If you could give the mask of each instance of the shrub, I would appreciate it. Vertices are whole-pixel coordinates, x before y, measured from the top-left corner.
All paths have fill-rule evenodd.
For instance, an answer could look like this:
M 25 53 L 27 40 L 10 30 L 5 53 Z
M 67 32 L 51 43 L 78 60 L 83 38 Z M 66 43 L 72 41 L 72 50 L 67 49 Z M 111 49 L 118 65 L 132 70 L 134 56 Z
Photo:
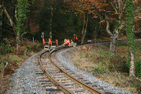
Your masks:
M 137 77 L 141 77 L 141 60 L 139 60 L 135 62 L 135 72 Z
M 3 55 L 9 53 L 15 52 L 14 48 L 14 44 L 13 40 L 12 40 L 5 38 L 4 37 L 2 44 L 0 48 L 1 48 L 1 52 Z
M 127 46 L 129 45 L 125 42 L 121 43 L 116 44 L 116 47 L 123 46 Z
M 107 69 L 106 68 L 101 66 L 100 68 L 98 67 L 99 68 L 94 68 L 93 73 L 94 74 L 101 74 L 108 73 Z
M 11 52 L 11 47 L 10 49 L 9 45 L 7 45 L 4 43 L 2 43 L 1 52 L 2 54 L 6 54 Z
M 110 62 L 112 63 L 110 64 L 109 69 L 110 69 L 110 71 L 112 71 L 116 69 L 118 71 L 129 73 L 129 64 L 126 62 L 126 58 L 125 57 L 121 58 L 120 56 L 117 55 L 114 55 L 114 56 L 110 57 Z M 113 67 L 113 66 L 115 66 Z M 116 68 L 114 69 L 114 68 Z

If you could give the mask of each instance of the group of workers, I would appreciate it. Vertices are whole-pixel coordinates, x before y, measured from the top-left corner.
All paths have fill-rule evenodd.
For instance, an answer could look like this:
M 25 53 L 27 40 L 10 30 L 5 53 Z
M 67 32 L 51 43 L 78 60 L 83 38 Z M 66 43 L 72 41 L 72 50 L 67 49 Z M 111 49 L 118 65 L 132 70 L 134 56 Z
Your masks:
M 72 42 L 74 41 L 76 44 L 78 39 L 77 37 L 74 33 L 73 35 L 73 40 L 72 39 L 70 40 L 67 38 L 64 39 L 64 41 L 63 45 L 65 46 L 69 46 L 70 43 L 74 43 Z
M 48 38 L 48 42 L 47 42 L 49 46 L 50 49 L 52 45 L 52 42 L 50 38 Z M 42 38 L 43 45 L 45 45 L 45 43 L 46 43 L 44 38 Z M 56 46 L 58 46 L 58 40 L 57 39 L 55 40 Z
M 74 40 L 75 43 L 77 43 L 78 39 L 76 35 L 74 34 L 73 33 L 73 42 L 72 40 L 72 39 L 70 40 L 67 38 L 64 39 L 64 41 L 63 45 L 65 46 L 69 46 L 70 43 L 73 43 Z M 52 45 L 52 42 L 50 38 L 48 38 L 48 42 L 47 42 L 49 46 L 50 49 Z M 45 43 L 46 43 L 44 38 L 42 38 L 43 45 L 45 45 Z M 58 40 L 57 39 L 55 40 L 56 46 L 58 46 Z

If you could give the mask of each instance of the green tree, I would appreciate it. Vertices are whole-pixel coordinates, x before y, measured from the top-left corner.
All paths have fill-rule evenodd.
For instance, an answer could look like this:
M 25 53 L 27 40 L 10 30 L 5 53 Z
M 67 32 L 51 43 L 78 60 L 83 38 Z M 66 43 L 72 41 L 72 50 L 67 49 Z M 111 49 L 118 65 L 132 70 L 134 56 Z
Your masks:
M 27 8 L 29 4 L 28 5 L 28 0 L 18 0 L 17 3 L 17 11 L 16 15 L 17 19 L 15 20 L 17 20 L 16 27 L 16 43 L 17 49 L 18 51 L 18 46 L 20 43 L 20 39 L 26 32 L 23 31 L 23 28 L 22 30 L 26 17 Z
M 29 0 L 13 0 L 15 1 L 10 1 L 11 3 L 14 2 L 15 8 L 15 14 L 17 15 L 11 15 L 13 16 L 9 15 L 8 11 L 7 11 L 5 6 L 4 6 L 6 3 L 6 1 L 1 4 L 3 5 L 1 5 L 4 12 L 8 19 L 10 23 L 10 26 L 14 27 L 13 28 L 13 30 L 15 34 L 16 38 L 16 43 L 17 49 L 18 51 L 18 46 L 20 43 L 20 38 L 26 33 L 23 29 L 24 23 L 25 25 L 26 13 L 28 12 L 27 7 L 29 6 Z M 15 19 L 17 20 L 15 22 L 14 18 Z M 30 2 L 32 1 L 30 0 Z M 12 19 L 13 17 L 14 19 Z M 33 1 L 35 0 L 32 0 Z
M 135 54 L 135 50 L 134 37 L 134 32 L 133 34 L 134 28 L 133 29 L 134 23 L 134 14 L 135 10 L 134 9 L 134 5 L 132 0 L 126 0 L 126 25 L 127 29 L 126 32 L 128 41 L 130 56 L 130 60 L 129 58 L 130 62 L 129 60 L 130 64 L 130 69 L 129 73 L 130 71 L 130 76 L 135 76 L 135 68 L 134 63 L 135 59 L 134 58 Z

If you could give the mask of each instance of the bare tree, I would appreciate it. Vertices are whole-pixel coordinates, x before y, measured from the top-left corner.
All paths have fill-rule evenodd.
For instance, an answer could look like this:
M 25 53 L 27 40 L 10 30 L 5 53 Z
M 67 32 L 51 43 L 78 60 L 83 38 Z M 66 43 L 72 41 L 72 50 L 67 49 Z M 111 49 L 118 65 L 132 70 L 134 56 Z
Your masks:
M 114 19 L 114 23 L 112 24 L 114 24 L 114 28 L 113 31 L 110 31 L 110 20 L 108 16 L 112 17 L 111 16 L 112 14 L 109 15 L 105 14 L 106 24 L 107 24 L 106 29 L 107 33 L 111 36 L 110 49 L 110 51 L 114 54 L 115 54 L 116 46 L 116 40 L 118 37 L 119 33 L 123 28 L 125 25 L 125 20 L 123 20 L 123 17 L 122 17 L 124 13 L 126 4 L 125 5 L 125 1 L 121 0 L 113 0 L 108 2 L 111 6 L 113 9 L 114 10 L 113 15 L 116 14 L 117 18 L 112 18 Z

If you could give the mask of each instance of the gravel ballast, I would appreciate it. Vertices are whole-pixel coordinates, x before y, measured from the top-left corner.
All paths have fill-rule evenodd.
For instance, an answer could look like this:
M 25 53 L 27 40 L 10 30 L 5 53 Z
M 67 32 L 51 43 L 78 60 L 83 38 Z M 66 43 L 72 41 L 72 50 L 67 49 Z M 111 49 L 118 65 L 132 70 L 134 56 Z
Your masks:
M 78 74 L 82 75 L 82 77 L 86 79 L 95 84 L 96 84 L 102 88 L 106 91 L 111 92 L 114 94 L 134 94 L 136 93 L 132 93 L 128 91 L 121 89 L 110 84 L 101 80 L 97 79 L 96 76 L 92 75 L 91 73 L 87 73 L 75 67 L 74 66 L 73 62 L 69 60 L 68 62 L 66 55 L 67 57 L 67 54 L 71 52 L 72 51 L 76 50 L 78 48 L 82 48 L 80 47 L 74 47 L 76 48 L 72 48 L 61 51 L 56 55 L 58 60 L 66 67 Z M 89 46 L 91 45 L 86 45 Z
M 12 81 L 9 85 L 13 87 L 7 91 L 7 94 L 45 94 L 45 91 L 41 88 L 39 83 L 37 82 L 36 77 L 34 72 L 34 68 L 35 68 L 37 63 L 36 58 L 37 55 L 42 53 L 43 51 L 40 52 L 34 55 L 29 58 L 17 69 L 15 71 L 12 75 L 14 76 L 9 80 L 13 80 Z

